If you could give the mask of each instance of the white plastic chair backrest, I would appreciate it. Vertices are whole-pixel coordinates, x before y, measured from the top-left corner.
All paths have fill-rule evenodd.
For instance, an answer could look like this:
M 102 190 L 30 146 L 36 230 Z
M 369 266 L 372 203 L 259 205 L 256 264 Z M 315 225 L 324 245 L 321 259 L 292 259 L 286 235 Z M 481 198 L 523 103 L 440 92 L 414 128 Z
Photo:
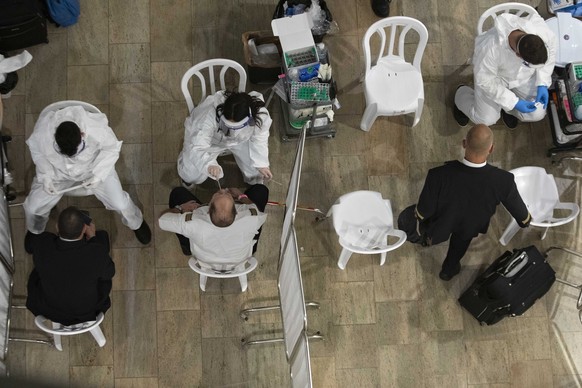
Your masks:
M 555 207 L 559 202 L 559 195 L 555 181 L 552 175 L 547 173 L 544 168 L 532 166 L 526 166 L 509 171 L 514 174 L 515 180 L 518 190 L 534 221 L 543 221 L 546 217 L 551 216 Z
M 238 73 L 239 80 L 237 92 L 245 92 L 247 76 L 243 66 L 233 60 L 218 58 L 203 61 L 191 67 L 183 76 L 181 82 L 181 88 L 187 104 L 190 113 L 195 107 L 207 97 L 207 88 L 206 84 L 208 83 L 210 87 L 210 95 L 214 94 L 217 90 L 222 90 L 226 90 L 226 75 L 228 70 L 232 69 Z M 201 99 L 195 104 L 192 98 L 188 85 L 189 81 L 194 75 L 199 79 L 201 87 Z M 216 86 L 216 81 L 220 82 L 219 89 Z M 209 74 L 205 75 L 206 71 Z
M 386 244 L 385 238 L 388 230 L 393 229 L 393 216 L 390 201 L 383 199 L 380 193 L 372 191 L 358 191 L 346 194 L 340 197 L 337 204 L 333 205 L 333 224 L 338 236 L 347 242 L 356 246 L 371 248 L 378 245 Z
M 378 62 L 382 57 L 384 60 L 397 59 L 400 61 L 405 61 L 404 50 L 406 39 L 406 35 L 412 30 L 417 32 L 419 36 L 419 40 L 412 64 L 420 73 L 421 69 L 421 61 L 428 39 L 428 32 L 425 26 L 419 21 L 410 17 L 400 16 L 395 17 L 389 17 L 378 21 L 371 25 L 366 32 L 363 39 L 363 43 L 365 60 L 365 72 L 367 73 L 372 67 L 372 61 L 370 41 L 374 34 L 379 34 L 381 39 L 378 51 Z M 389 41 L 387 37 L 386 29 L 389 29 Z M 399 36 L 398 43 L 396 47 L 396 37 Z
M 229 278 L 236 277 L 247 274 L 253 271 L 259 263 L 253 255 L 252 257 L 252 245 L 247 255 L 240 260 L 230 261 L 226 261 L 222 259 L 217 259 L 213 260 L 209 259 L 199 259 L 193 256 L 192 257 L 194 265 L 190 265 L 191 269 L 202 275 L 219 278 Z
M 536 10 L 532 7 L 528 5 L 514 2 L 505 3 L 496 5 L 486 10 L 481 16 L 478 22 L 477 27 L 477 35 L 480 35 L 484 33 L 483 28 L 488 18 L 492 17 L 491 26 L 492 26 L 494 22 L 496 17 L 502 14 L 507 13 L 511 13 L 517 16 L 524 17 L 529 19 L 533 14 L 538 14 Z
M 99 109 L 93 105 L 86 102 L 74 100 L 66 100 L 62 101 L 56 102 L 47 106 L 41 111 L 40 116 L 49 111 L 56 111 L 67 107 L 74 106 L 81 106 L 87 111 L 93 113 L 102 113 Z
M 62 335 L 74 335 L 79 334 L 90 331 L 97 326 L 103 321 L 104 317 L 104 313 L 99 313 L 95 321 L 89 321 L 73 325 L 67 326 L 60 325 L 62 326 L 57 329 L 50 326 L 46 325 L 47 318 L 41 315 L 35 317 L 35 323 L 37 327 L 46 332 L 51 334 Z

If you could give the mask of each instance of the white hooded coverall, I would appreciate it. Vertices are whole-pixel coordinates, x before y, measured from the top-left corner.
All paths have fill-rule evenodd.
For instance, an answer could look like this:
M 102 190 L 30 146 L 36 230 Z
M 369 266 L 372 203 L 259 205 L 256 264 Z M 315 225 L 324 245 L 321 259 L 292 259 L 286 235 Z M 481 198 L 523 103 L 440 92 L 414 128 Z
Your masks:
M 219 166 L 216 159 L 224 151 L 229 150 L 233 155 L 244 177 L 244 181 L 249 184 L 262 183 L 263 178 L 257 168 L 269 167 L 268 152 L 268 143 L 269 131 L 272 120 L 266 108 L 260 108 L 258 117 L 262 120 L 262 125 L 249 125 L 239 130 L 231 130 L 228 137 L 220 130 L 216 117 L 216 107 L 225 101 L 224 91 L 219 91 L 213 95 L 209 96 L 199 105 L 194 108 L 190 115 L 185 121 L 185 132 L 183 149 L 178 158 L 178 173 L 184 182 L 199 184 L 203 182 L 209 177 L 208 166 Z M 249 95 L 263 100 L 262 94 L 257 92 L 250 92 Z M 224 175 L 222 170 L 219 179 Z
M 537 86 L 543 85 L 549 87 L 551 83 L 551 76 L 555 64 L 556 46 L 556 37 L 538 14 L 532 15 L 531 19 L 522 18 L 511 14 L 502 14 L 495 19 L 494 27 L 476 38 L 473 60 L 474 70 L 474 90 L 468 87 L 460 87 L 455 96 L 455 105 L 474 123 L 478 124 L 493 125 L 498 121 L 502 109 L 524 122 L 539 121 L 545 117 L 546 110 L 542 107 L 530 113 L 523 113 L 513 109 L 519 99 L 534 101 L 537 95 Z M 543 67 L 536 68 L 528 67 L 524 62 L 510 47 L 508 41 L 509 34 L 516 29 L 539 36 L 545 43 L 548 53 L 548 59 Z
M 114 166 L 119 157 L 122 142 L 118 140 L 110 127 L 105 114 L 87 112 L 82 106 L 72 106 L 54 111 L 47 111 L 39 117 L 32 134 L 26 142 L 30 150 L 36 169 L 36 175 L 32 183 L 31 190 L 23 205 L 25 211 L 27 228 L 32 233 L 39 234 L 45 230 L 50 211 L 62 198 L 63 194 L 48 194 L 43 187 L 45 181 L 51 181 L 57 191 L 72 187 L 96 178 L 100 181 L 89 189 L 80 190 L 87 195 L 94 194 L 104 205 L 107 209 L 117 211 L 121 216 L 123 224 L 134 230 L 139 228 L 143 220 L 142 213 L 122 187 Z M 76 156 L 69 157 L 59 152 L 55 139 L 56 127 L 65 120 L 75 122 L 81 130 L 85 146 Z

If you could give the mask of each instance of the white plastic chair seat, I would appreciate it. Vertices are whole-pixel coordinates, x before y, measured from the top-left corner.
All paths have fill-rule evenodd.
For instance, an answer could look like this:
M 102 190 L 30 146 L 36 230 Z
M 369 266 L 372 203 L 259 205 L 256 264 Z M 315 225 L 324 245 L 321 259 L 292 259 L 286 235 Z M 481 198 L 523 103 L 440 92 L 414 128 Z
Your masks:
M 424 99 L 423 79 L 421 74 L 410 64 L 405 62 L 399 58 L 394 61 L 389 61 L 383 60 L 370 70 L 366 76 L 365 81 L 368 85 L 366 89 L 366 98 L 367 104 L 377 104 L 377 108 L 378 112 L 386 112 L 385 114 L 390 116 L 415 112 L 417 108 L 419 99 Z
M 205 291 L 206 283 L 208 277 L 215 278 L 233 278 L 238 277 L 241 287 L 242 292 L 245 292 L 247 288 L 247 274 L 251 272 L 257 267 L 258 263 L 255 257 L 251 256 L 241 262 L 237 263 L 222 263 L 218 262 L 214 263 L 209 263 L 199 260 L 194 257 L 191 257 L 188 262 L 189 265 L 192 270 L 200 275 L 200 287 L 202 291 Z
M 104 314 L 101 313 L 97 316 L 95 321 L 90 321 L 68 326 L 64 326 L 57 322 L 52 322 L 52 327 L 47 325 L 47 318 L 41 315 L 35 317 L 35 324 L 43 331 L 53 335 L 55 347 L 61 352 L 62 350 L 61 336 L 65 336 L 76 335 L 87 332 L 90 332 L 100 347 L 102 347 L 106 344 L 106 340 L 99 326 L 104 318 Z
M 578 205 L 574 203 L 564 203 L 559 201 L 559 195 L 555 181 L 553 176 L 540 167 L 527 166 L 511 170 L 514 175 L 517 188 L 532 217 L 531 226 L 541 227 L 546 228 L 541 238 L 544 239 L 549 227 L 554 227 L 566 224 L 573 220 L 578 216 L 580 209 Z M 506 245 L 520 229 L 516 221 L 513 218 L 500 239 L 501 245 Z M 568 210 L 568 215 L 561 217 L 554 217 L 555 210 Z
M 381 254 L 381 266 L 385 263 L 387 253 L 401 246 L 406 240 L 405 232 L 393 228 L 393 218 L 390 201 L 382 199 L 381 193 L 370 191 L 358 191 L 342 195 L 328 212 L 328 216 L 333 216 L 334 229 L 338 235 L 340 244 L 343 248 L 337 265 L 344 270 L 352 253 L 367 254 Z M 388 243 L 389 235 L 398 239 L 393 245 Z

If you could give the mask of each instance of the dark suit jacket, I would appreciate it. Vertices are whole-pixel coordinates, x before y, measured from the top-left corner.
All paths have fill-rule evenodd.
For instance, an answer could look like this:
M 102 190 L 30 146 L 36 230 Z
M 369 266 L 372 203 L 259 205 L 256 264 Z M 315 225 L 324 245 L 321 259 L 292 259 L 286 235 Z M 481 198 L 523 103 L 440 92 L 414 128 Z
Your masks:
M 426 235 L 435 244 L 448 240 L 452 233 L 461 238 L 467 240 L 487 231 L 490 221 L 496 210 L 497 205 L 501 202 L 510 213 L 522 227 L 529 223 L 531 217 L 517 189 L 514 179 L 513 174 L 488 164 L 480 168 L 469 167 L 458 161 L 449 161 L 444 165 L 429 170 L 416 210 L 417 216 L 426 228 Z
M 70 242 L 61 240 L 57 235 L 47 232 L 37 235 L 33 235 L 27 243 L 27 250 L 32 251 L 34 266 L 29 278 L 28 287 L 27 307 L 35 316 L 42 315 L 51 320 L 66 325 L 70 325 L 95 319 L 100 312 L 105 312 L 111 305 L 109 296 L 112 286 L 112 279 L 115 273 L 115 266 L 108 252 L 108 246 L 97 237 Z

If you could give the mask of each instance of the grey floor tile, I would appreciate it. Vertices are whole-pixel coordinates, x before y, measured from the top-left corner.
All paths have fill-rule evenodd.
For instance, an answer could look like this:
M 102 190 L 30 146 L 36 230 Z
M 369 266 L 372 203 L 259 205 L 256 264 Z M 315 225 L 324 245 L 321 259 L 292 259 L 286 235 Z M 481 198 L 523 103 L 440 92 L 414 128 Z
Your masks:
M 395 302 L 376 303 L 376 312 L 377 323 L 376 327 L 378 342 L 379 345 L 392 345 L 418 343 L 422 341 L 418 308 L 418 302 L 414 301 L 395 301 Z
M 107 341 L 103 348 L 99 347 L 93 336 L 88 333 L 84 333 L 79 335 L 71 336 L 69 340 L 70 347 L 69 354 L 70 359 L 69 362 L 71 366 L 88 367 L 109 366 L 113 365 L 113 351 L 114 347 L 113 324 L 113 314 L 112 310 L 108 310 L 100 327 Z M 104 370 L 96 369 L 89 370 L 81 369 L 81 375 L 93 370 L 101 374 Z
M 150 41 L 150 25 L 149 21 L 150 13 L 150 0 L 132 0 L 120 2 L 113 0 L 109 0 L 109 43 L 142 43 Z
M 158 388 L 158 378 L 116 378 L 115 381 L 115 387 L 120 388 Z
M 67 30 L 67 39 L 68 45 L 67 55 L 68 65 L 84 65 L 107 64 L 109 60 L 108 54 L 109 50 L 109 0 L 81 0 L 81 8 L 90 7 L 91 12 L 82 12 L 78 23 Z
M 334 324 L 339 325 L 376 324 L 376 311 L 374 299 L 374 286 L 372 282 L 344 282 L 334 284 L 332 288 L 332 306 L 335 318 Z
M 472 341 L 466 342 L 467 368 L 468 384 L 497 383 L 509 382 L 510 377 L 510 373 L 508 361 L 508 346 L 506 341 L 493 340 L 489 341 Z
M 184 135 L 185 103 L 181 102 L 152 102 L 152 129 L 153 151 L 153 159 L 154 163 L 164 162 L 169 163 L 176 162 L 178 154 L 182 151 Z
M 84 101 L 93 104 L 109 104 L 109 70 L 107 65 L 91 65 L 87 66 L 68 66 L 68 81 L 67 95 L 69 99 Z
M 73 366 L 70 370 L 70 384 L 74 387 L 78 386 L 99 387 L 114 387 L 113 366 Z
M 156 271 L 156 298 L 158 311 L 175 310 L 200 310 L 199 284 L 197 274 L 193 272 L 190 268 L 158 268 Z
M 347 388 L 356 386 L 370 388 L 376 388 L 381 386 L 380 381 L 379 373 L 377 368 L 362 368 L 360 369 L 336 369 L 336 375 L 337 387 L 343 387 Z
M 138 248 L 116 249 L 112 249 L 112 257 L 116 265 L 116 274 L 113 280 L 113 290 L 137 290 L 156 289 L 155 261 L 154 256 L 154 249 L 150 247 L 146 248 Z
M 412 344 L 410 345 L 394 345 L 380 346 L 378 350 L 378 355 L 381 366 L 378 370 L 380 375 L 381 387 L 388 387 L 422 386 L 423 376 L 422 364 L 416 361 L 419 354 L 419 344 Z
M 151 12 L 151 16 L 150 20 L 151 28 L 151 37 L 152 61 L 179 61 L 190 60 L 192 56 L 192 23 L 190 11 L 191 0 L 181 0 L 174 2 L 169 6 L 164 0 L 153 0 L 150 2 Z M 172 28 L 167 28 L 168 20 L 172 20 Z
M 142 83 L 149 82 L 151 78 L 150 65 L 150 45 L 147 43 L 134 43 L 130 44 L 114 44 L 110 45 L 110 81 L 112 84 L 121 83 Z
M 512 364 L 511 371 L 511 381 L 513 386 L 544 387 L 550 387 L 554 385 L 551 365 L 545 360 L 538 360 L 536 361 L 523 361 Z
M 378 356 L 380 355 L 376 339 L 376 334 L 370 325 L 347 325 L 343 326 L 333 326 L 333 332 L 329 334 L 335 344 L 336 369 L 369 368 L 376 368 L 378 365 Z
M 218 338 L 214 339 L 202 339 L 202 347 L 205 351 L 202 360 L 202 381 L 209 386 L 232 385 L 248 381 L 247 353 L 241 346 L 239 338 Z M 222 368 L 222 365 L 228 365 L 228 368 Z M 221 372 L 217 373 L 218 369 Z
M 110 84 L 110 115 L 109 113 L 110 124 L 119 139 L 129 143 L 147 143 L 151 142 L 151 108 L 150 83 L 134 83 L 132 84 Z
M 178 101 L 182 102 L 182 106 L 184 119 L 188 113 L 187 106 L 181 90 L 181 81 L 184 74 L 192 65 L 191 61 L 169 62 L 164 58 L 162 62 L 151 62 L 152 101 Z

